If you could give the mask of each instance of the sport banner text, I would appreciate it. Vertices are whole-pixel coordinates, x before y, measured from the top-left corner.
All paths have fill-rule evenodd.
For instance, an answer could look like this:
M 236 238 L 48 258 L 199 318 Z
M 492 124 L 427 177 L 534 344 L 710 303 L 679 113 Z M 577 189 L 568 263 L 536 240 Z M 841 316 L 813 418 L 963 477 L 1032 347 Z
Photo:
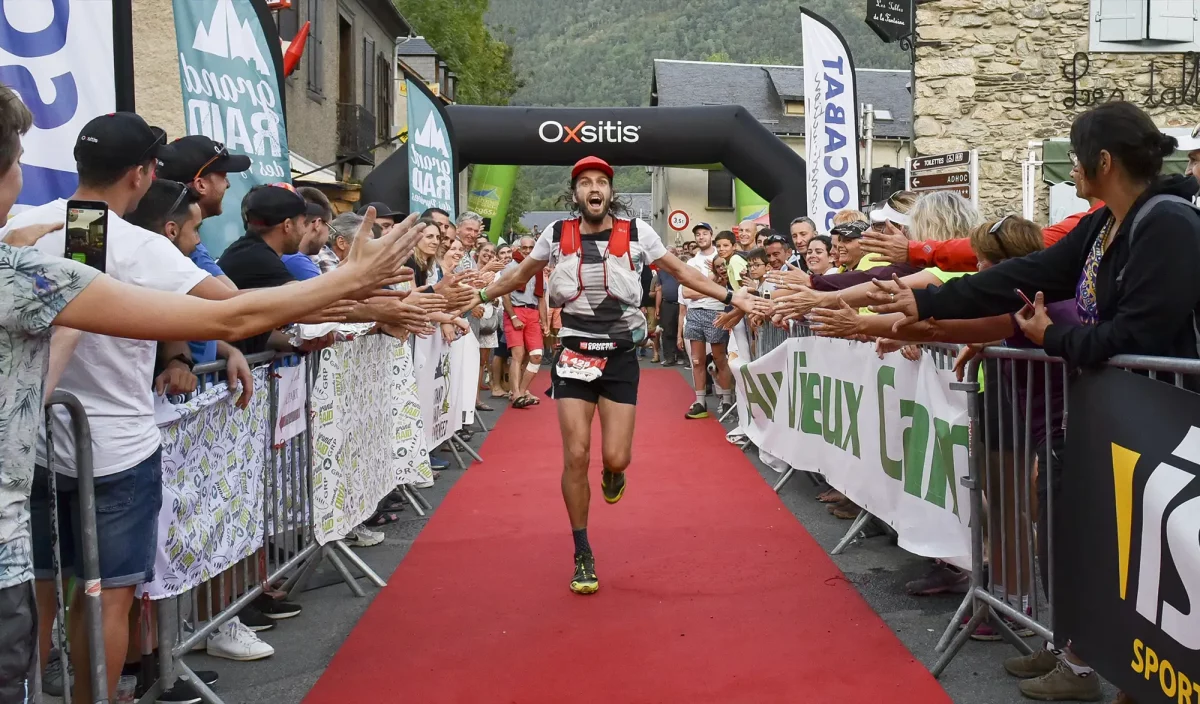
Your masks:
M 959 481 L 968 474 L 969 429 L 965 393 L 950 390 L 953 373 L 938 370 L 930 357 L 914 363 L 894 353 L 880 360 L 870 344 L 813 337 L 792 339 L 755 361 L 732 360 L 741 430 L 760 448 L 799 470 L 819 473 L 844 495 L 897 531 L 902 549 L 968 568 L 970 561 L 970 493 Z

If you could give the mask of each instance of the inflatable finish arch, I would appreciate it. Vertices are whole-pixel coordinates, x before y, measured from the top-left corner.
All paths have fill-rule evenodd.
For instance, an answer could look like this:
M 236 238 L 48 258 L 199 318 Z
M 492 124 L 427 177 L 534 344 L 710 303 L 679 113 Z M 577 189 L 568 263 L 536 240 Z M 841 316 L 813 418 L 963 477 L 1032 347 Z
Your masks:
M 770 203 L 771 227 L 785 234 L 792 219 L 807 214 L 806 162 L 740 106 L 595 108 L 502 107 L 451 105 L 445 108 L 452 124 L 458 170 L 471 164 L 570 165 L 585 156 L 594 154 L 614 165 L 676 166 L 720 163 Z

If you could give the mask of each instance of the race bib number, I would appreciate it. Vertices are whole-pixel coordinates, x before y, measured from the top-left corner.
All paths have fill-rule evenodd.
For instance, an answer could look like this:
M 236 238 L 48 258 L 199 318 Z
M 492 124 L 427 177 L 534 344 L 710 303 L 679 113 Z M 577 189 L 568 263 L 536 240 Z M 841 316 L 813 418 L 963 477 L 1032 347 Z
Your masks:
M 595 381 L 602 375 L 608 359 L 585 355 L 564 347 L 559 357 L 556 367 L 556 372 L 560 378 L 566 378 L 589 382 Z

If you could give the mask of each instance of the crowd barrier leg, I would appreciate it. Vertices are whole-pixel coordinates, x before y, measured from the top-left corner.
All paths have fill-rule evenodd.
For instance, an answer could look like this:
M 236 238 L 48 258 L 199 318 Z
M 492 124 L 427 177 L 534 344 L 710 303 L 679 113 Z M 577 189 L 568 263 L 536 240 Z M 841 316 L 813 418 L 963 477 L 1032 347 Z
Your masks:
M 476 461 L 482 463 L 483 461 L 482 457 L 461 438 L 458 433 L 453 433 L 450 440 L 452 447 L 455 442 L 468 454 Z
M 793 467 L 789 466 L 788 470 L 784 473 L 774 486 L 773 489 L 778 495 L 783 487 L 794 475 L 797 470 Z
M 425 517 L 425 510 L 432 510 L 432 506 L 419 491 L 408 485 L 403 485 L 402 492 L 408 500 L 420 517 Z
M 79 527 L 83 560 L 82 589 L 81 596 L 82 614 L 74 614 L 75 618 L 84 618 L 90 667 L 88 674 L 93 701 L 103 703 L 109 701 L 101 604 L 102 593 L 99 565 L 91 434 L 84 408 L 75 396 L 61 391 L 52 394 L 47 408 L 60 404 L 68 411 L 75 448 L 77 490 L 79 498 Z M 53 447 L 48 416 L 47 421 L 47 465 L 50 482 L 51 522 L 57 527 L 57 489 L 53 464 Z M 69 645 L 65 637 L 60 638 L 64 692 L 68 702 L 72 694 L 67 656 Z M 56 590 L 59 600 L 60 634 L 65 622 L 65 610 L 60 569 L 56 569 Z M 40 698 L 40 661 L 34 683 L 34 694 Z M 57 543 L 54 547 L 57 556 Z
M 379 588 L 387 587 L 387 583 L 341 540 L 334 542 L 335 548 L 342 552 L 346 559 L 350 561 L 365 577 Z
M 864 536 L 864 529 L 868 522 L 875 517 L 863 508 L 854 520 L 850 528 L 839 542 L 830 553 L 832 555 L 840 555 L 851 545 Z

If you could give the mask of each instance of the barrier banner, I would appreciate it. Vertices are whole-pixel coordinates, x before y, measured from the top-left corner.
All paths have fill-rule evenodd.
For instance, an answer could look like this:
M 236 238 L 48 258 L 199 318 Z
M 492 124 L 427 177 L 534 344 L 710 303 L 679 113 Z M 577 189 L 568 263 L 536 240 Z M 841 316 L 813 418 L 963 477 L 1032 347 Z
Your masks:
M 72 195 L 78 182 L 73 149 L 83 126 L 94 117 L 117 110 L 114 46 L 114 6 L 112 0 L 58 0 L 54 2 L 20 2 L 0 3 L 0 83 L 17 92 L 34 117 L 34 126 L 21 140 L 25 149 L 20 159 L 24 180 L 13 213 Z
M 1200 396 L 1126 371 L 1111 368 L 1084 374 L 1070 386 L 1066 461 L 1061 487 L 1055 487 L 1054 520 L 1054 632 L 1060 645 L 1070 640 L 1073 650 L 1098 672 L 1140 704 L 1191 702 L 1200 692 Z
M 468 335 L 448 345 L 439 332 L 424 338 L 417 338 L 415 344 L 417 372 L 417 383 L 427 445 L 431 449 L 435 449 L 463 426 L 463 383 L 473 387 L 477 381 L 478 371 L 477 365 L 469 381 L 465 379 L 468 371 L 453 365 L 454 356 L 452 349 L 455 345 L 462 346 Z M 477 364 L 478 354 L 476 341 L 475 359 Z M 474 396 L 470 404 L 473 412 Z
M 938 370 L 930 357 L 914 363 L 893 352 L 880 361 L 872 345 L 825 338 L 791 338 L 753 362 L 732 359 L 739 415 L 739 429 L 762 450 L 800 470 L 821 473 L 833 487 L 897 531 L 901 548 L 914 553 L 968 567 L 971 553 L 969 491 L 958 481 L 968 474 L 969 429 L 965 393 L 950 390 L 954 373 Z
M 399 484 L 421 482 L 419 468 L 422 461 L 428 466 L 427 454 L 422 452 L 410 419 L 420 411 L 412 406 L 410 370 L 406 375 L 404 362 L 408 354 L 405 343 L 385 335 L 369 335 L 323 349 L 310 400 L 314 416 L 311 444 L 313 457 L 313 501 L 315 536 L 320 545 L 340 539 L 374 513 L 380 500 Z
M 225 384 L 218 384 L 184 405 L 159 404 L 155 415 L 163 434 L 162 457 L 163 500 L 159 515 L 154 582 L 144 585 L 144 590 L 153 600 L 179 595 L 209 580 L 255 552 L 263 543 L 263 498 L 265 455 L 270 432 L 267 368 L 254 368 L 254 395 L 247 410 L 240 410 Z
M 848 46 L 836 28 L 811 11 L 801 8 L 801 21 L 806 115 L 805 124 L 806 155 L 808 167 L 808 215 L 817 223 L 819 231 L 828 231 L 832 226 L 832 218 L 837 211 L 848 208 L 854 210 L 859 209 L 858 130 L 858 108 L 854 63 Z
M 477 384 L 470 380 L 478 381 L 480 364 L 480 348 L 478 340 L 472 333 L 462 337 L 451 345 L 451 355 L 450 362 L 455 374 L 453 378 L 454 386 L 459 396 L 459 405 L 462 415 L 461 428 L 474 423 L 475 413 L 475 406 L 478 396 Z
M 278 375 L 276 421 L 274 432 L 274 446 L 278 447 L 287 441 L 303 433 L 306 429 L 305 404 L 307 393 L 307 363 L 302 357 L 296 366 L 278 367 L 275 373 Z
M 177 42 L 180 80 L 187 135 L 201 134 L 223 144 L 230 152 L 247 156 L 253 161 L 248 171 L 229 174 L 228 203 L 240 203 L 246 193 L 256 185 L 290 181 L 291 168 L 276 55 L 279 51 L 278 38 L 270 40 L 252 0 L 173 0 L 172 4 Z M 206 218 L 200 229 L 201 238 L 212 256 L 217 259 L 228 244 L 245 234 L 239 207 L 229 207 L 219 216 Z

